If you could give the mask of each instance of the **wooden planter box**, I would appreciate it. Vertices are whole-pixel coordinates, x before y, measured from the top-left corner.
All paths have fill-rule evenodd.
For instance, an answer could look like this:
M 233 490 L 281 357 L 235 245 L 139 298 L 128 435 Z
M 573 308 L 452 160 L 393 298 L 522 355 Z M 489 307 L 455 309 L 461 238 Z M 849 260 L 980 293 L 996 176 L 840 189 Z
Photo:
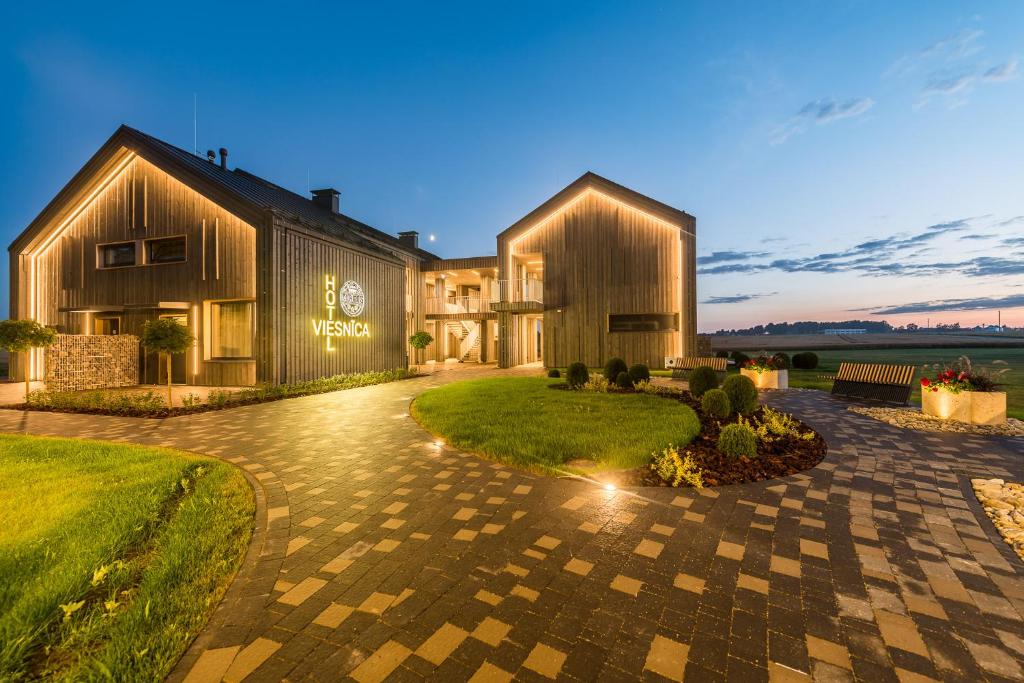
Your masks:
M 739 372 L 753 381 L 756 388 L 761 389 L 788 389 L 788 370 L 783 369 L 779 370 L 772 370 L 760 372 L 742 367 Z
M 964 392 L 954 393 L 944 390 L 934 391 L 922 389 L 922 412 L 927 415 L 974 424 L 991 425 L 1006 424 L 1006 392 Z

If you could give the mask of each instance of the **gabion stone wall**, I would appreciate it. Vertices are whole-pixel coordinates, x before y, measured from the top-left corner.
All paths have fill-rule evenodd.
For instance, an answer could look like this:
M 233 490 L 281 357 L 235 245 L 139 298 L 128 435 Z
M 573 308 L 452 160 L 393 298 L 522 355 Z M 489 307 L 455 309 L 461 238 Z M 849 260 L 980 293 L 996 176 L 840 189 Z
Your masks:
M 58 334 L 56 343 L 45 351 L 46 389 L 53 391 L 69 391 L 132 386 L 139 383 L 139 337 L 132 335 L 76 335 Z

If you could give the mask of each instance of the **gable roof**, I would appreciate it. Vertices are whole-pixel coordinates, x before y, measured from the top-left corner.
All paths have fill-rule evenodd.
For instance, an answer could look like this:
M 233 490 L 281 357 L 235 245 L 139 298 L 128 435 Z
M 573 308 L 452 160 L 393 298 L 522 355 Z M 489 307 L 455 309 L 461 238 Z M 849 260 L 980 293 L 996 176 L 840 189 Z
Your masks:
M 591 172 L 588 171 L 545 202 L 499 234 L 499 239 L 513 238 L 529 229 L 537 222 L 556 212 L 565 204 L 589 189 L 596 191 L 678 227 L 689 234 L 694 234 L 696 219 L 691 215 Z
M 123 124 L 118 129 L 12 244 L 11 250 L 33 235 L 36 229 L 59 216 L 62 209 L 78 195 L 84 193 L 90 180 L 103 169 L 109 166 L 120 150 L 128 149 L 219 203 L 227 199 L 250 222 L 258 227 L 263 223 L 260 216 L 270 212 L 299 222 L 363 250 L 394 258 L 394 252 L 398 251 L 426 259 L 438 258 L 433 253 L 400 244 L 397 238 L 343 214 L 336 214 L 304 197 L 239 168 L 226 169 L 213 162 Z

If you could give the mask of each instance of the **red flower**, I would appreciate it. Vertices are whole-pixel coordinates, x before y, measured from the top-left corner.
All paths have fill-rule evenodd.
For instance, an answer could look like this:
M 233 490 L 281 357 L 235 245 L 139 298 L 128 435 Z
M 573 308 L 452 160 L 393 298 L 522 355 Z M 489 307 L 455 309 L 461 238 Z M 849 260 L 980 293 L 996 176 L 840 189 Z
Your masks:
M 921 386 L 924 387 L 928 387 L 930 384 L 930 380 L 927 378 L 921 378 Z

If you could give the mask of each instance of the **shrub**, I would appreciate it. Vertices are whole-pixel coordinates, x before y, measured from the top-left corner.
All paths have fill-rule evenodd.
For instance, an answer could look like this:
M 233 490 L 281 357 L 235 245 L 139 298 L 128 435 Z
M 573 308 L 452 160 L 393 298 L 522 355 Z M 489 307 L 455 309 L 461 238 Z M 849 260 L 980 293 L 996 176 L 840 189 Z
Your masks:
M 561 378 L 561 373 L 557 368 L 553 368 L 548 370 L 547 375 L 550 378 Z
M 633 381 L 628 371 L 621 371 L 616 377 L 615 382 L 618 387 L 622 389 L 631 389 L 633 386 Z
M 792 358 L 792 367 L 798 369 L 816 369 L 818 366 L 819 360 L 816 353 L 808 351 L 795 354 Z
M 690 391 L 694 396 L 699 397 L 703 396 L 707 391 L 719 387 L 719 381 L 718 374 L 714 369 L 709 366 L 699 366 L 690 372 L 688 380 Z
M 755 432 L 760 443 L 770 444 L 781 439 L 788 438 L 810 441 L 815 437 L 813 432 L 800 433 L 799 423 L 790 415 L 765 406 L 755 428 Z
M 570 387 L 576 389 L 583 387 L 590 380 L 589 372 L 586 365 L 580 362 L 573 362 L 568 368 L 566 374 L 567 381 Z
M 635 364 L 629 368 L 628 373 L 634 385 L 639 382 L 644 381 L 650 381 L 650 370 L 646 364 L 638 363 L 640 364 Z
M 752 380 L 742 375 L 732 375 L 726 379 L 722 386 L 729 399 L 732 410 L 742 415 L 751 413 L 758 408 L 757 390 Z
M 716 352 L 715 356 L 718 358 L 728 358 L 729 356 L 729 352 L 724 350 L 720 350 Z
M 757 456 L 757 437 L 754 430 L 745 422 L 728 424 L 720 431 L 717 447 L 718 451 L 733 458 L 742 456 L 753 457 Z
M 728 395 L 721 389 L 715 388 L 707 391 L 703 396 L 701 400 L 701 406 L 704 413 L 712 417 L 723 419 L 727 418 L 732 412 L 732 407 Z
M 674 487 L 679 487 L 685 483 L 697 489 L 703 488 L 702 472 L 689 453 L 681 457 L 677 448 L 671 444 L 659 453 L 654 453 L 650 467 L 660 478 Z
M 776 368 L 781 369 L 789 369 L 791 366 L 791 361 L 790 356 L 786 353 L 781 351 L 775 353 L 773 356 Z
M 612 357 L 606 362 L 603 369 L 603 376 L 610 382 L 615 382 L 620 372 L 628 372 L 628 367 L 623 359 L 616 357 Z
M 750 357 L 746 354 L 740 351 L 733 351 L 729 356 L 734 362 L 737 366 L 741 366 L 745 363 L 750 360 Z
M 611 384 L 610 382 L 601 375 L 592 375 L 589 379 L 583 386 L 582 389 L 586 391 L 598 393 L 607 393 Z

